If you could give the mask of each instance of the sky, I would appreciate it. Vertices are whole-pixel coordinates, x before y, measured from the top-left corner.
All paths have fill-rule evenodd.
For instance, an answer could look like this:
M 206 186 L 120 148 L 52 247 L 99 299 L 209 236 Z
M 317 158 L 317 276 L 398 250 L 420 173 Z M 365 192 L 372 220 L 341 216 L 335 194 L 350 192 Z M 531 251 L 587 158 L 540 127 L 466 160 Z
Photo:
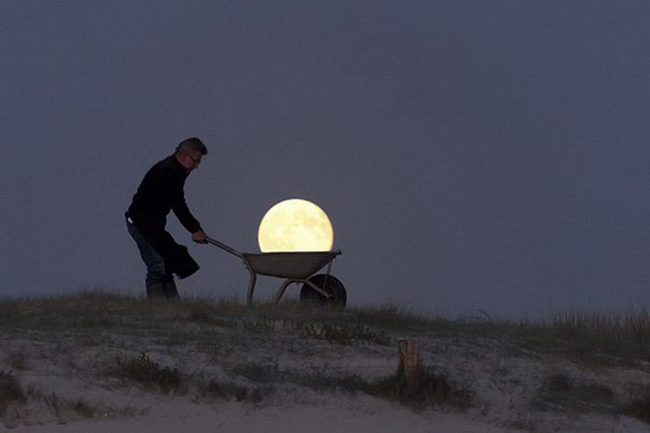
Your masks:
M 125 227 L 124 213 L 144 173 L 186 137 L 199 136 L 210 151 L 186 182 L 187 204 L 209 235 L 243 252 L 258 252 L 257 229 L 265 211 L 281 200 L 297 197 L 316 202 L 328 215 L 334 227 L 336 249 L 342 250 L 331 271 L 346 287 L 350 306 L 395 305 L 417 312 L 455 317 L 545 318 L 568 311 L 622 312 L 650 308 L 650 169 L 650 1 L 522 1 L 518 0 L 390 1 L 259 1 L 5 0 L 0 3 L 0 138 L 4 166 L 0 173 L 0 297 L 56 295 L 97 288 L 130 295 L 143 295 L 145 268 Z M 210 245 L 196 245 L 172 215 L 167 226 L 178 242 L 186 244 L 201 267 L 199 273 L 178 283 L 181 296 L 244 299 L 248 275 L 240 260 Z M 266 300 L 283 281 L 262 276 L 255 299 Z M 287 298 L 296 298 L 300 290 L 292 285 Z

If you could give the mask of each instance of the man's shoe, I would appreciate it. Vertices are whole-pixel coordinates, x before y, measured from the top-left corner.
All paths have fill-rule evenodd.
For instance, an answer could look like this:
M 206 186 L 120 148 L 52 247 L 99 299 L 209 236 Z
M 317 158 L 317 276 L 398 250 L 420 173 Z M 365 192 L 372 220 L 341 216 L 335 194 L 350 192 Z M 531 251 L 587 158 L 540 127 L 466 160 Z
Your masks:
M 180 297 L 174 280 L 171 280 L 164 283 L 164 297 L 167 299 L 179 299 Z

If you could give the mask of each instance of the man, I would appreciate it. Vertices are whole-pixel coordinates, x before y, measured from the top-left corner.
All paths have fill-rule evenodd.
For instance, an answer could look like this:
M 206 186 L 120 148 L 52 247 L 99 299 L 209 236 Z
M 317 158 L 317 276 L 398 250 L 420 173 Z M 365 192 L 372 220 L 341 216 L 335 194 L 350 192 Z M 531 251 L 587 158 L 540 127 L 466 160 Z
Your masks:
M 200 268 L 189 254 L 186 247 L 176 243 L 172 237 L 165 229 L 167 216 L 171 209 L 186 230 L 191 233 L 192 240 L 199 243 L 206 243 L 206 235 L 200 224 L 190 211 L 184 197 L 184 183 L 189 174 L 199 166 L 202 157 L 208 153 L 205 146 L 198 138 L 194 137 L 185 140 L 180 143 L 173 154 L 154 165 L 145 175 L 126 213 L 128 231 L 136 242 L 142 258 L 147 268 L 146 283 L 146 293 L 149 298 L 160 298 L 177 299 L 179 295 L 174 280 L 174 274 L 183 279 L 193 274 Z

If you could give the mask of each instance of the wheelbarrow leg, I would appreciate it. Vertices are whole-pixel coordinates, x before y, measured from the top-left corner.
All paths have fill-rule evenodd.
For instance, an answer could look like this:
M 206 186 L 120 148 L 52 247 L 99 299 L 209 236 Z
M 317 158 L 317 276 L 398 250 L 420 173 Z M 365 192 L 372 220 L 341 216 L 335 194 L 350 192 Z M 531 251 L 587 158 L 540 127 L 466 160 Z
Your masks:
M 253 295 L 256 283 L 256 280 L 257 276 L 255 272 L 250 265 L 245 259 L 244 262 L 248 270 L 250 275 L 248 288 L 247 295 L 247 305 L 248 307 L 252 307 L 253 303 Z
M 282 297 L 287 288 L 291 283 L 298 282 L 298 280 L 291 279 L 287 279 L 281 286 L 278 290 L 275 297 L 275 302 L 278 303 Z

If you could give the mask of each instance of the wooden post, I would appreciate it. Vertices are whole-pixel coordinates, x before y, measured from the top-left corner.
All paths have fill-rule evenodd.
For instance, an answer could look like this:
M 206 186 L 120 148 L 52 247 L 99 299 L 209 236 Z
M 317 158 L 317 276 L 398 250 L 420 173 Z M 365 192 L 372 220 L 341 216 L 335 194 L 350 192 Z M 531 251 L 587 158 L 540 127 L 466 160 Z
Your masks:
M 417 381 L 418 365 L 417 347 L 415 339 L 401 339 L 399 342 L 399 363 L 398 370 L 399 374 L 403 375 L 410 386 Z

